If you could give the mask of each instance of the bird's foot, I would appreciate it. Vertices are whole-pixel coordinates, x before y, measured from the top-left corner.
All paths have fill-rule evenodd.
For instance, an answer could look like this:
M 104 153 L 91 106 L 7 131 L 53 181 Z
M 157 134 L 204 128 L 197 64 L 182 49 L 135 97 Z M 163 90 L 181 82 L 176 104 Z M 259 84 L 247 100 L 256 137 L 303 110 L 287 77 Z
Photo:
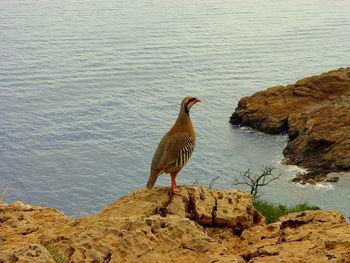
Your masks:
M 171 192 L 173 193 L 171 194 L 176 195 L 182 195 L 180 193 L 182 192 L 178 190 L 175 190 Z
M 180 195 L 181 192 L 182 191 L 175 188 L 179 188 L 182 186 L 174 186 L 170 188 L 171 193 L 175 195 Z

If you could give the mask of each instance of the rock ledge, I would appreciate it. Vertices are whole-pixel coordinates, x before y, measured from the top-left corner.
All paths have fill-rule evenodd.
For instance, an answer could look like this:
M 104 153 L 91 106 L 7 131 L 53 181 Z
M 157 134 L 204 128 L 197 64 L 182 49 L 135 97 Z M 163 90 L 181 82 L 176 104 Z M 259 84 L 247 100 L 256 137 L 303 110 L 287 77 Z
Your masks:
M 239 263 L 252 262 L 350 262 L 350 228 L 341 214 L 336 211 L 309 211 L 287 215 L 275 223 L 266 226 L 264 218 L 252 206 L 252 196 L 240 190 L 215 191 L 204 188 L 191 187 L 182 187 L 180 195 L 170 196 L 167 188 L 140 189 L 103 208 L 98 214 L 80 219 L 72 219 L 53 209 L 25 205 L 19 202 L 11 205 L 0 204 L 0 262 L 54 262 L 46 247 L 53 244 L 68 262 L 197 262 Z

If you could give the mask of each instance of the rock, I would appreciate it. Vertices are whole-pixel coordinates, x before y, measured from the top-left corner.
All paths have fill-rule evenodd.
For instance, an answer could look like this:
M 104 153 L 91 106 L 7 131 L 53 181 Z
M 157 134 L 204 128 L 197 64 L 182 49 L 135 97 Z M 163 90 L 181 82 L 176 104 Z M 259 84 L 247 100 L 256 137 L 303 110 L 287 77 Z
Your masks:
M 213 262 L 225 263 L 266 262 L 302 262 L 321 262 L 329 257 L 332 262 L 348 262 L 350 247 L 350 229 L 343 217 L 337 211 L 309 211 L 289 215 L 270 225 L 266 225 L 263 217 L 253 208 L 251 195 L 239 190 L 215 191 L 199 187 L 182 187 L 179 195 L 170 196 L 168 188 L 140 189 L 107 206 L 95 215 L 79 219 L 72 219 L 53 209 L 32 206 L 28 211 L 25 204 L 0 205 L 0 262 L 54 262 L 47 249 L 52 244 L 68 262 Z M 313 261 L 305 261 L 306 256 L 310 257 Z
M 243 232 L 241 237 L 242 241 L 238 249 L 242 249 L 241 254 L 249 262 L 260 263 L 267 262 L 350 262 L 350 228 L 347 224 L 343 216 L 337 211 L 329 211 L 315 210 L 289 214 L 280 218 L 278 221 L 272 224 L 263 226 L 256 226 Z
M 0 262 L 13 262 L 34 263 L 32 262 L 41 263 L 53 263 L 55 262 L 50 254 L 47 250 L 46 248 L 39 244 L 31 244 L 25 243 L 27 244 L 21 244 L 7 249 L 1 250 L 0 257 Z
M 327 180 L 326 175 L 331 172 L 350 171 L 350 117 L 349 113 L 350 109 L 350 68 L 343 68 L 297 81 L 294 85 L 273 87 L 256 93 L 249 97 L 245 97 L 240 100 L 236 109 L 231 117 L 230 122 L 235 125 L 248 126 L 269 134 L 288 133 L 290 141 L 283 152 L 288 164 L 295 164 L 308 169 L 309 173 L 304 176 L 299 177 L 298 181 L 303 183 Z
M 225 246 L 217 243 L 207 234 L 206 229 L 220 228 L 225 227 L 240 233 L 254 225 L 263 223 L 263 217 L 253 208 L 251 196 L 243 191 L 235 190 L 220 192 L 202 188 L 191 188 L 183 187 L 180 195 L 170 196 L 168 189 L 156 188 L 152 190 L 142 189 L 134 192 L 107 206 L 96 215 L 76 220 L 66 217 L 56 210 L 33 207 L 29 211 L 27 206 L 18 202 L 12 205 L 0 205 L 0 214 L 2 215 L 0 235 L 4 239 L 0 246 L 0 254 L 7 258 L 12 258 L 16 256 L 16 251 L 29 243 L 39 243 L 45 247 L 49 244 L 54 244 L 64 257 L 71 262 L 214 262 L 245 262 L 240 256 L 230 254 Z

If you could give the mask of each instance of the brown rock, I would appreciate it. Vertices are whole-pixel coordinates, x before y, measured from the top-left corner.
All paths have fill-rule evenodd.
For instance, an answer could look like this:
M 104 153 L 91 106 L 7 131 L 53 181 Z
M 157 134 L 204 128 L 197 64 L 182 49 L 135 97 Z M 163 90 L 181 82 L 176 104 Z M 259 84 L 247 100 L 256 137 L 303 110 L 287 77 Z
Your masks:
M 322 262 L 329 259 L 333 262 L 349 262 L 350 241 L 350 228 L 340 214 L 335 211 L 310 211 L 288 215 L 271 225 L 265 225 L 264 219 L 255 209 L 252 204 L 252 196 L 240 190 L 215 191 L 204 188 L 182 187 L 180 195 L 170 196 L 167 188 L 140 189 L 107 206 L 95 215 L 79 219 L 72 219 L 53 209 L 23 205 L 0 205 L 0 262 L 54 262 L 46 247 L 52 243 L 69 262 L 196 262 L 200 263 L 213 262 L 225 263 L 264 262 Z
M 0 257 L 0 262 L 13 262 L 34 263 L 32 262 L 41 263 L 53 263 L 55 262 L 45 247 L 39 244 L 31 244 L 25 243 L 27 244 L 22 244 L 8 248 L 8 249 L 1 250 Z
M 0 232 L 3 241 L 0 245 L 0 253 L 6 259 L 18 257 L 18 250 L 22 251 L 29 244 L 40 244 L 40 249 L 47 253 L 45 247 L 49 244 L 54 244 L 64 257 L 71 262 L 221 262 L 245 262 L 240 256 L 229 253 L 225 246 L 217 243 L 207 234 L 206 228 L 227 227 L 233 230 L 241 232 L 245 229 L 263 222 L 261 215 L 253 208 L 251 196 L 243 191 L 235 190 L 220 192 L 202 188 L 191 188 L 183 187 L 180 195 L 170 196 L 168 189 L 156 188 L 150 191 L 143 189 L 134 192 L 107 206 L 94 216 L 74 220 L 66 217 L 56 210 L 23 205 L 19 202 L 12 205 L 0 205 L 0 212 L 2 216 Z M 38 263 L 41 255 L 38 251 Z
M 299 181 L 304 182 L 324 181 L 328 172 L 350 171 L 350 87 L 350 67 L 332 71 L 297 81 L 294 85 L 278 86 L 256 93 L 249 97 L 242 98 L 239 102 L 237 107 L 230 120 L 232 124 L 251 127 L 270 134 L 281 133 L 285 132 L 289 134 L 290 141 L 283 152 L 286 158 L 287 163 L 299 165 L 308 169 L 311 172 Z
M 239 253 L 249 262 L 259 263 L 264 262 L 346 262 L 350 262 L 350 228 L 347 224 L 343 216 L 337 211 L 321 211 L 307 211 L 299 213 L 293 213 L 282 217 L 276 222 L 272 224 L 263 226 L 257 226 L 243 232 L 241 237 L 242 239 L 239 249 L 243 250 Z

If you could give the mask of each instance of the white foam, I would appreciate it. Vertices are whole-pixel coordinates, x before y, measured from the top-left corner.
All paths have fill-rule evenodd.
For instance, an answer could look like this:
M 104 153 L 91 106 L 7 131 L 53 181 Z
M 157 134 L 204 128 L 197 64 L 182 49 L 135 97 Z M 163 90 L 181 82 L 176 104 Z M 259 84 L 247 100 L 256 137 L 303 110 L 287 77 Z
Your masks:
M 308 170 L 304 168 L 294 165 L 286 165 L 286 169 L 284 169 L 288 172 L 291 172 L 304 174 L 308 172 Z
M 306 184 L 296 183 L 295 185 L 300 188 L 313 190 L 314 191 L 322 191 L 322 190 L 326 191 L 330 191 L 335 189 L 334 184 L 330 183 L 322 182 L 314 184 Z
M 317 183 L 314 185 L 314 189 L 317 190 L 334 190 L 334 184 L 330 183 Z

